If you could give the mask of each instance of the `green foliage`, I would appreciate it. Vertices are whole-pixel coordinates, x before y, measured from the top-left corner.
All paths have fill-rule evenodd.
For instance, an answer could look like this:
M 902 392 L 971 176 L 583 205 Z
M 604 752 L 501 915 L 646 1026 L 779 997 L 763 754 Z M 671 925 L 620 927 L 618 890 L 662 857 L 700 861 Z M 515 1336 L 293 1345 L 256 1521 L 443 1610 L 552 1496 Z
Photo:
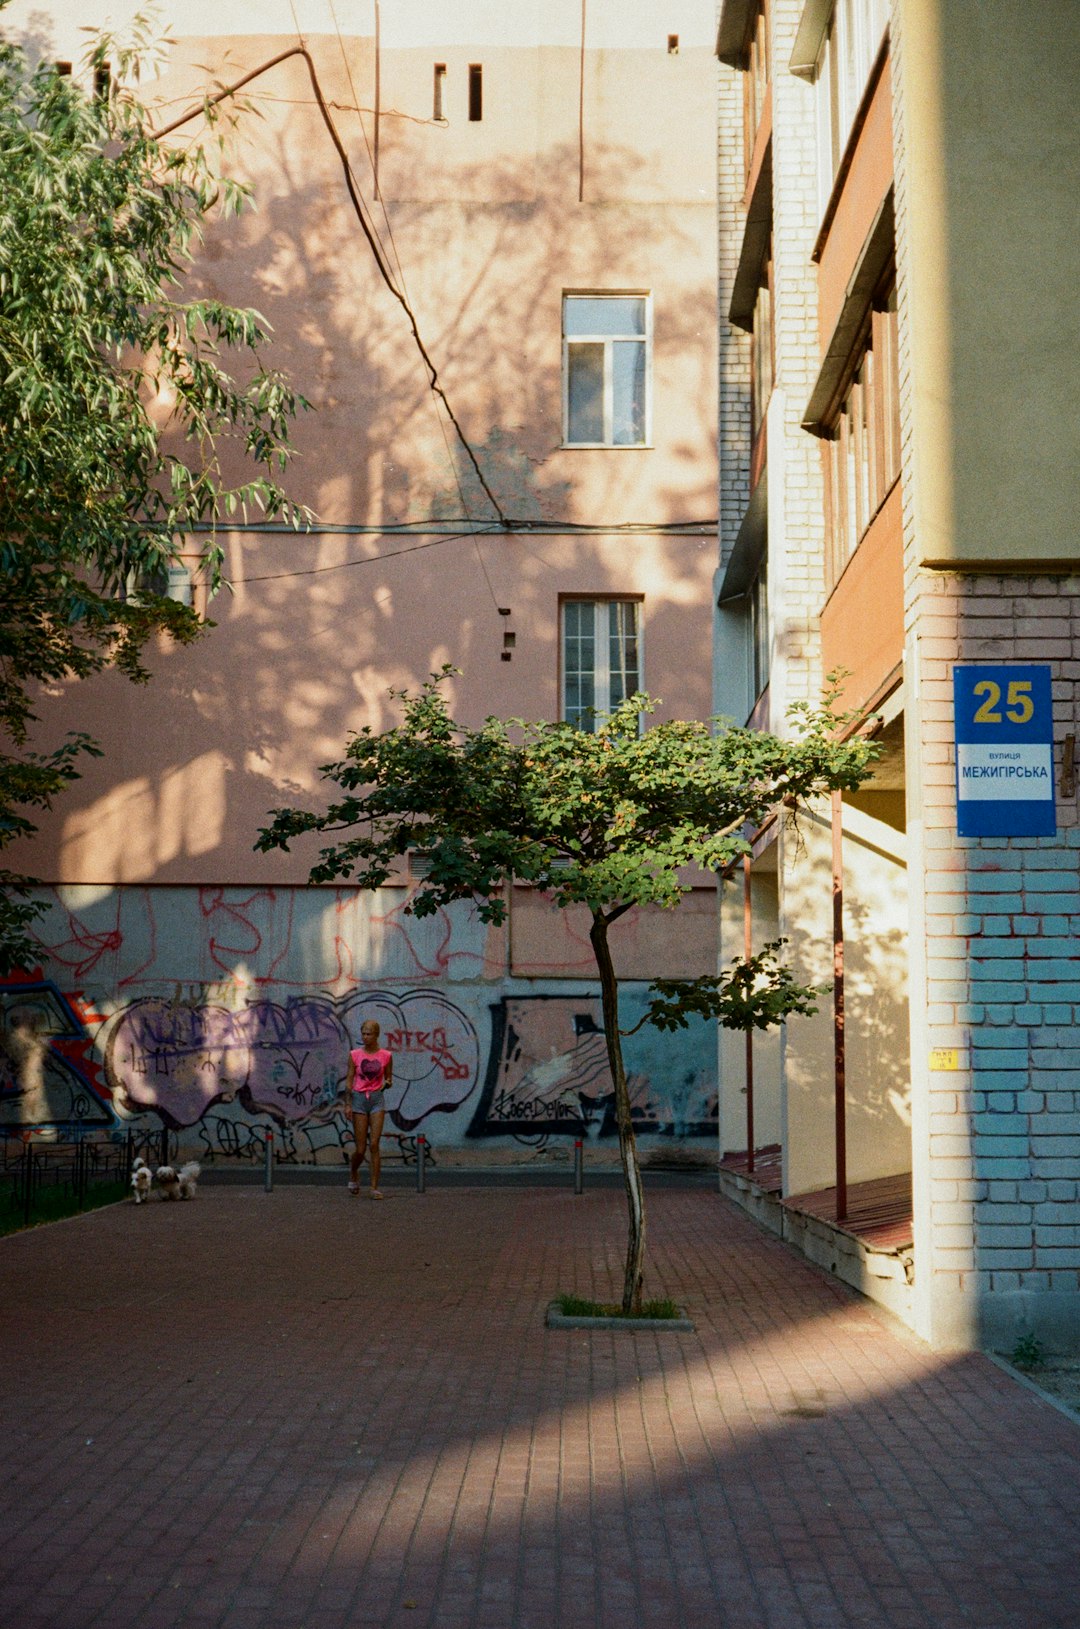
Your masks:
M 126 1182 L 118 1180 L 91 1184 L 81 1199 L 68 1184 L 39 1188 L 33 1196 L 29 1221 L 25 1217 L 21 1194 L 14 1185 L 0 1195 L 0 1237 L 26 1228 L 66 1219 L 91 1210 L 130 1200 L 131 1190 Z
M 749 958 L 738 958 L 718 977 L 705 976 L 695 980 L 655 980 L 649 988 L 655 995 L 644 1017 L 627 1034 L 631 1034 L 647 1022 L 664 1031 L 687 1027 L 690 1018 L 714 1019 L 724 1027 L 739 1030 L 768 1029 L 794 1015 L 811 1015 L 817 1012 L 816 997 L 827 993 L 828 987 L 799 986 L 779 960 L 779 953 L 787 940 L 780 938 L 765 945 L 761 951 Z
M 1042 1364 L 1045 1354 L 1043 1344 L 1030 1330 L 1019 1337 L 1011 1355 L 1011 1362 L 1019 1369 L 1026 1370 L 1038 1368 Z
M 149 38 L 145 22 L 136 23 L 133 48 L 102 37 L 91 55 L 96 65 L 108 59 L 120 88 L 109 97 L 90 97 L 44 62 L 35 69 L 14 45 L 0 48 L 0 538 L 0 846 L 35 829 L 26 811 L 44 808 L 77 774 L 75 759 L 92 744 L 75 733 L 53 751 L 28 752 L 35 687 L 77 680 L 112 664 L 137 683 L 148 678 L 140 653 L 159 632 L 188 643 L 206 626 L 194 608 L 167 597 L 165 573 L 194 525 L 210 528 L 200 571 L 211 590 L 220 582 L 222 553 L 212 529 L 221 516 L 255 510 L 300 522 L 276 481 L 290 456 L 289 425 L 303 401 L 261 357 L 269 331 L 259 315 L 209 298 L 184 298 L 182 283 L 206 217 L 241 206 L 244 191 L 218 175 L 205 147 L 163 144 L 154 139 L 145 108 L 122 86 L 134 79 Z M 33 907 L 24 896 L 10 898 L 0 920 L 0 964 L 25 965 Z M 225 455 L 248 476 L 232 483 L 225 473 Z M 239 382 L 225 367 L 231 352 L 242 366 Z M 26 882 L 5 876 L 16 897 Z
M 689 889 L 679 870 L 693 864 L 715 871 L 748 850 L 744 830 L 758 825 L 780 801 L 802 801 L 836 787 L 857 788 L 876 750 L 862 738 L 842 743 L 834 737 L 838 719 L 825 707 L 793 710 L 794 736 L 786 740 L 744 728 L 713 728 L 705 722 L 672 721 L 639 730 L 639 715 L 654 711 L 648 695 L 633 695 L 591 734 L 562 723 L 488 719 L 475 731 L 452 721 L 440 688 L 449 668 L 412 694 L 395 692 L 405 711 L 402 724 L 379 735 L 366 728 L 350 740 L 344 760 L 323 766 L 322 774 L 345 793 L 324 812 L 280 809 L 260 835 L 257 847 L 286 849 L 298 836 L 349 833 L 322 850 L 310 876 L 315 883 L 351 877 L 363 888 L 377 888 L 389 878 L 395 859 L 411 850 L 424 857 L 426 874 L 408 908 L 421 917 L 460 899 L 473 899 L 482 921 L 501 923 L 507 910 L 501 886 L 512 878 L 546 889 L 557 906 L 584 905 L 606 923 L 636 905 L 676 906 Z
M 831 705 L 793 709 L 791 739 L 702 722 L 664 722 L 640 732 L 640 717 L 654 711 L 649 696 L 634 694 L 591 734 L 564 723 L 488 719 L 476 730 L 452 721 L 440 685 L 453 670 L 446 668 L 415 693 L 397 692 L 404 714 L 402 725 L 378 735 L 368 728 L 351 738 L 344 758 L 321 771 L 343 793 L 323 812 L 280 808 L 258 838 L 259 849 L 287 849 L 295 839 L 312 834 L 335 836 L 309 872 L 314 883 L 350 878 L 370 890 L 388 881 L 396 861 L 411 850 L 424 859 L 423 879 L 405 908 L 421 917 L 460 900 L 472 901 L 482 921 L 499 924 L 506 916 L 505 884 L 523 880 L 544 889 L 557 907 L 583 906 L 589 910 L 628 1201 L 629 1230 L 622 1312 L 635 1315 L 642 1305 L 645 1210 L 618 1019 L 618 989 L 608 938 L 609 927 L 634 906 L 676 907 L 689 888 L 683 868 L 694 865 L 717 871 L 749 849 L 747 834 L 774 809 L 841 788 L 858 787 L 876 751 L 864 738 L 841 742 Z M 719 979 L 657 982 L 646 1019 L 663 1028 L 681 1027 L 694 1013 L 740 1027 L 764 1027 L 796 1012 L 812 1011 L 816 990 L 797 986 L 776 959 L 776 942 L 744 965 L 737 963 Z
M 622 1317 L 628 1315 L 620 1304 L 612 1303 L 600 1303 L 568 1293 L 561 1293 L 555 1298 L 559 1311 L 566 1317 Z M 644 1301 L 631 1316 L 657 1320 L 669 1320 L 682 1318 L 682 1310 L 676 1302 L 669 1298 L 659 1298 Z

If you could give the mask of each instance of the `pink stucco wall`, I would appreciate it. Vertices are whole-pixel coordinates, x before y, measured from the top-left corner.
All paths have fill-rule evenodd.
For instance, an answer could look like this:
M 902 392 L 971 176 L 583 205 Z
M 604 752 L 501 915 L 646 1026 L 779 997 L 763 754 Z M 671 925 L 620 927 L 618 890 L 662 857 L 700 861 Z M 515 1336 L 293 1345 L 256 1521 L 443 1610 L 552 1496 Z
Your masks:
M 318 764 L 338 755 L 350 729 L 393 721 L 388 686 L 414 685 L 446 661 L 463 669 L 453 700 L 466 721 L 497 714 L 558 715 L 560 595 L 643 595 L 644 679 L 669 716 L 708 714 L 715 458 L 715 291 L 712 3 L 677 0 L 658 21 L 652 4 L 597 3 L 589 16 L 583 87 L 579 79 L 580 7 L 405 6 L 380 40 L 379 199 L 373 183 L 374 45 L 370 5 L 338 6 L 343 38 L 333 35 L 329 7 L 310 0 L 301 22 L 363 195 L 457 415 L 505 515 L 555 525 L 553 534 L 440 537 L 442 518 L 498 523 L 431 392 L 403 311 L 382 282 L 354 215 L 299 57 L 254 82 L 229 143 L 229 169 L 252 183 L 256 208 L 210 230 L 195 273 L 203 289 L 260 309 L 275 328 L 273 355 L 315 407 L 298 425 L 289 490 L 328 526 L 371 528 L 430 521 L 425 534 L 229 535 L 227 571 L 232 585 L 210 608 L 216 626 L 195 649 L 152 652 L 153 684 L 138 690 L 109 675 L 42 702 L 42 741 L 75 726 L 91 731 L 105 750 L 11 862 L 52 883 L 302 883 L 308 857 L 256 857 L 251 842 L 270 807 L 313 794 Z M 572 450 L 561 447 L 561 294 L 573 290 L 651 291 L 654 305 L 653 444 L 648 449 Z M 296 42 L 286 7 L 236 4 L 178 8 L 165 72 L 146 89 L 165 123 L 213 79 L 227 82 Z M 464 79 L 471 61 L 484 64 L 484 121 L 466 121 Z M 95 17 L 65 2 L 53 7 L 56 56 L 75 54 L 63 31 Z M 431 121 L 434 61 L 447 63 L 447 124 Z M 23 5 L 4 15 L 7 33 L 18 34 Z M 501 660 L 505 632 L 517 635 L 511 661 Z M 585 536 L 558 531 L 559 523 L 597 527 Z M 691 522 L 687 536 L 647 529 Z

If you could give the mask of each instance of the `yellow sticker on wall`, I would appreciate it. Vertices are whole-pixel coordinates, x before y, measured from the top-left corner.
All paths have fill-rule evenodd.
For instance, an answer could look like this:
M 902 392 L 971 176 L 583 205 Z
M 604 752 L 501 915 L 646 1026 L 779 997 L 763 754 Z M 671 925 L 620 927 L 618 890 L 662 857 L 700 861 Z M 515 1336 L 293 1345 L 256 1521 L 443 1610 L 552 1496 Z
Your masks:
M 929 1057 L 929 1067 L 931 1071 L 958 1071 L 961 1067 L 959 1048 L 935 1048 L 930 1050 Z

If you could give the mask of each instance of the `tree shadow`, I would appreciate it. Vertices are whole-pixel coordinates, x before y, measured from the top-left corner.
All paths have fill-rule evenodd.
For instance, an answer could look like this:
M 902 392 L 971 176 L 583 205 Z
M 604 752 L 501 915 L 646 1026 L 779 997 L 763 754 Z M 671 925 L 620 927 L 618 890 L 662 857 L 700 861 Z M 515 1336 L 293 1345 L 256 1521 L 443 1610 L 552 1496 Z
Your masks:
M 317 793 L 317 765 L 339 756 L 350 731 L 395 722 L 389 687 L 413 686 L 447 662 L 463 669 L 452 704 L 472 724 L 487 714 L 557 716 L 559 595 L 645 594 L 646 682 L 676 716 L 707 716 L 714 535 L 632 537 L 620 527 L 705 521 L 715 512 L 715 283 L 711 209 L 633 200 L 638 157 L 630 148 L 596 147 L 589 156 L 596 205 L 567 204 L 567 177 L 577 171 L 572 143 L 474 168 L 462 197 L 393 199 L 394 174 L 415 160 L 413 126 L 386 121 L 381 162 L 393 243 L 371 198 L 370 170 L 354 125 L 349 149 L 390 263 L 399 260 L 418 325 L 489 488 L 507 517 L 553 528 L 551 537 L 506 532 L 431 388 L 404 311 L 382 280 L 352 210 L 301 61 L 275 69 L 272 98 L 237 116 L 228 168 L 251 180 L 257 208 L 208 230 L 193 273 L 193 291 L 257 307 L 274 327 L 272 358 L 314 405 L 296 424 L 297 457 L 286 478 L 291 497 L 310 505 L 329 532 L 225 534 L 229 587 L 209 607 L 216 626 L 196 647 L 152 652 L 153 683 L 138 691 L 105 674 L 43 703 L 41 739 L 52 738 L 76 718 L 106 749 L 12 862 L 47 878 L 125 882 L 303 882 L 311 856 L 253 856 L 252 843 L 271 806 Z M 656 450 L 568 451 L 561 446 L 561 296 L 566 287 L 654 288 Z M 157 85 L 163 107 L 175 108 L 206 75 L 178 46 L 172 70 Z M 348 100 L 335 42 L 313 44 L 330 97 Z M 604 527 L 600 535 L 559 534 L 558 523 Z M 461 522 L 494 528 L 491 536 L 454 536 Z M 222 445 L 226 475 L 234 473 L 234 448 Z

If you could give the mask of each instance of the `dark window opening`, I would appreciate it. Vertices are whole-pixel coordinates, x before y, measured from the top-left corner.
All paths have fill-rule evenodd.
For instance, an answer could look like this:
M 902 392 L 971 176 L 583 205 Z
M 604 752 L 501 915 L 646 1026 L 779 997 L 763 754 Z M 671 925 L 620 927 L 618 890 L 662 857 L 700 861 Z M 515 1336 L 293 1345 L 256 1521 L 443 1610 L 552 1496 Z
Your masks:
M 99 63 L 94 69 L 93 83 L 95 99 L 104 100 L 108 99 L 111 94 L 112 86 L 111 66 L 107 63 Z
M 433 118 L 438 121 L 445 120 L 445 112 L 444 95 L 447 69 L 445 64 L 435 63 L 434 71 Z
M 60 60 L 55 63 L 55 70 L 58 76 L 63 77 L 70 77 L 72 74 L 72 62 Z
M 669 55 L 675 55 L 679 53 L 679 38 L 678 34 L 669 34 L 667 37 L 667 51 Z
M 481 122 L 483 115 L 483 72 L 482 65 L 472 63 L 469 67 L 468 96 L 468 118 L 470 122 Z

